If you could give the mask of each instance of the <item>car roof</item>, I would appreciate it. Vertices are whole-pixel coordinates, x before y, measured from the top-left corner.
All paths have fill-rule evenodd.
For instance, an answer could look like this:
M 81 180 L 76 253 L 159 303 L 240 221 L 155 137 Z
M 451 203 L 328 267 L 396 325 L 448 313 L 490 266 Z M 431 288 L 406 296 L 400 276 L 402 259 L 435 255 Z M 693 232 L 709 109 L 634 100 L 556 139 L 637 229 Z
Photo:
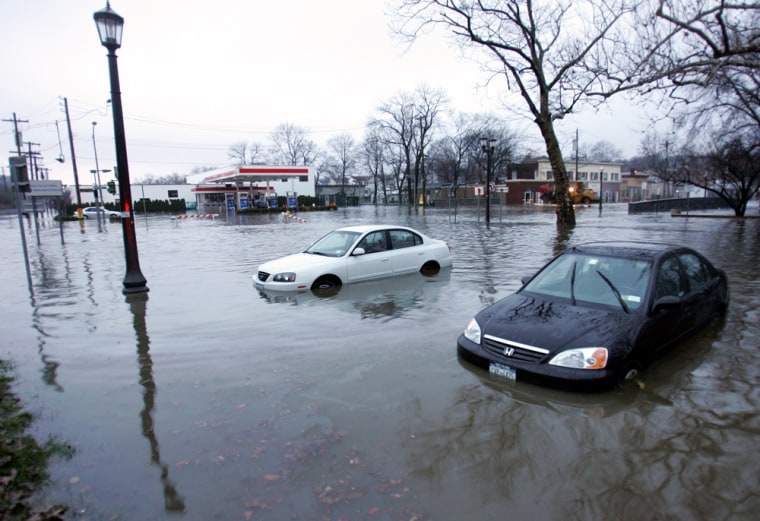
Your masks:
M 567 252 L 573 251 L 577 253 L 609 256 L 650 260 L 656 259 L 666 253 L 679 250 L 685 250 L 686 248 L 670 244 L 650 242 L 620 241 L 609 241 L 607 242 L 594 242 L 582 244 L 568 248 Z
M 353 226 L 343 227 L 334 231 L 348 231 L 362 233 L 373 231 L 388 229 L 402 229 L 412 231 L 419 233 L 412 229 L 407 227 L 394 225 L 357 225 Z

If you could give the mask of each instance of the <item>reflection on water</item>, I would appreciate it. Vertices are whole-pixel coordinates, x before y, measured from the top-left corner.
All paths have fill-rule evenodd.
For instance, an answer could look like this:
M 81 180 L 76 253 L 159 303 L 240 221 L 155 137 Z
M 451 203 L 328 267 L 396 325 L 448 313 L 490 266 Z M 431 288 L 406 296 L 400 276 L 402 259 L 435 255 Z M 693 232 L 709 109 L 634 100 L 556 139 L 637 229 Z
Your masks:
M 150 461 L 160 468 L 160 479 L 163 486 L 164 504 L 167 511 L 174 512 L 182 512 L 185 508 L 184 499 L 177 491 L 175 486 L 169 478 L 169 466 L 161 460 L 158 441 L 154 427 L 153 412 L 154 412 L 157 387 L 153 375 L 153 364 L 149 350 L 150 342 L 146 324 L 146 310 L 148 298 L 147 292 L 142 294 L 130 295 L 126 297 L 133 317 L 133 323 L 137 341 L 137 348 L 139 368 L 140 384 L 143 388 L 143 408 L 140 412 L 142 431 L 143 436 L 148 440 L 150 447 Z
M 308 214 L 308 223 L 285 223 L 269 215 L 178 221 L 163 216 L 136 225 L 143 272 L 151 283 L 150 300 L 125 301 L 121 291 L 124 266 L 122 235 L 115 228 L 99 234 L 93 223 L 65 223 L 63 246 L 56 227 L 42 226 L 40 246 L 30 239 L 31 292 L 27 285 L 15 220 L 0 218 L 5 270 L 1 271 L 4 353 L 17 365 L 19 393 L 38 414 L 38 435 L 53 434 L 77 447 L 73 459 L 53 465 L 50 499 L 76 505 L 81 519 L 311 519 L 752 519 L 759 505 L 756 446 L 760 427 L 760 368 L 756 362 L 760 328 L 760 283 L 755 272 L 760 251 L 760 222 L 754 220 L 670 218 L 669 213 L 629 216 L 624 205 L 605 205 L 603 218 L 592 208 L 579 210 L 575 229 L 557 229 L 551 209 L 509 209 L 487 227 L 473 209 L 459 208 L 454 220 L 445 209 L 360 208 Z M 472 314 L 519 288 L 520 281 L 569 246 L 587 241 L 620 239 L 671 242 L 694 245 L 728 273 L 733 301 L 726 318 L 667 354 L 642 373 L 641 386 L 599 395 L 583 395 L 491 380 L 486 372 L 457 361 L 455 340 Z M 345 286 L 329 299 L 309 294 L 261 294 L 252 287 L 251 276 L 261 263 L 302 249 L 340 225 L 382 223 L 405 224 L 451 244 L 455 266 L 429 278 L 417 275 Z
M 269 290 L 259 290 L 259 296 L 268 303 L 310 306 L 331 307 L 340 312 L 358 312 L 362 319 L 379 319 L 387 321 L 403 317 L 413 311 L 428 306 L 438 300 L 441 291 L 451 280 L 451 269 L 445 269 L 434 275 L 425 276 L 418 273 L 372 281 L 344 285 L 333 290 L 329 296 L 317 295 L 311 291 L 291 292 L 280 292 Z

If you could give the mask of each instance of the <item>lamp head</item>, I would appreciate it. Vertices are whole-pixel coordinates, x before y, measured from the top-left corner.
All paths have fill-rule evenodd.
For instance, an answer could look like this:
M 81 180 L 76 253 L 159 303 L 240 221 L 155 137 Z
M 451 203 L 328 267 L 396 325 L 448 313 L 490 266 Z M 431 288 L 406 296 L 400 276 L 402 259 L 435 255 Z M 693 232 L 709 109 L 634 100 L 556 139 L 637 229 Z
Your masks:
M 108 0 L 105 8 L 94 13 L 93 17 L 96 23 L 97 28 L 101 44 L 112 51 L 119 48 L 121 45 L 122 34 L 124 22 L 123 18 L 110 8 L 110 3 Z

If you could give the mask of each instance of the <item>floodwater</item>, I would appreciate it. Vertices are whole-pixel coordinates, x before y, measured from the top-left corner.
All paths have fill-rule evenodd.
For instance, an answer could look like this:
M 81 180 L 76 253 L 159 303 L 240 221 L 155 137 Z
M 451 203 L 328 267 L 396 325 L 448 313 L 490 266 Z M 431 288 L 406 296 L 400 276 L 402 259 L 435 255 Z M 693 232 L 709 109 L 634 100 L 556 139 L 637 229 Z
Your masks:
M 756 269 L 760 255 L 760 220 L 671 217 L 668 213 L 628 216 L 626 205 L 605 205 L 602 217 L 596 208 L 578 208 L 578 226 L 559 234 L 551 210 L 494 210 L 489 228 L 472 208 L 451 216 L 446 208 L 414 213 L 403 207 L 366 207 L 301 214 L 306 223 L 269 216 L 208 219 L 136 218 L 140 263 L 150 289 L 146 299 L 124 297 L 121 291 L 125 267 L 121 225 L 113 222 L 100 234 L 96 222 L 40 225 L 38 246 L 34 225 L 24 224 L 31 266 L 27 281 L 16 215 L 0 218 L 3 357 L 14 361 L 20 397 L 37 418 L 34 434 L 70 443 L 76 451 L 71 460 L 55 460 L 45 501 L 71 505 L 70 519 L 97 520 L 549 520 L 756 519 L 760 503 L 760 361 L 760 286 Z M 672 351 L 642 373 L 641 385 L 607 393 L 584 395 L 492 381 L 486 373 L 457 361 L 456 338 L 474 312 L 517 289 L 519 280 L 571 244 L 612 239 L 651 240 L 687 244 L 698 248 L 728 273 L 732 298 L 728 316 Z M 342 225 L 380 222 L 401 223 L 450 242 L 455 266 L 433 278 L 411 277 L 345 287 L 330 300 L 304 295 L 264 298 L 253 287 L 251 276 L 260 262 L 303 249 L 328 230 Z

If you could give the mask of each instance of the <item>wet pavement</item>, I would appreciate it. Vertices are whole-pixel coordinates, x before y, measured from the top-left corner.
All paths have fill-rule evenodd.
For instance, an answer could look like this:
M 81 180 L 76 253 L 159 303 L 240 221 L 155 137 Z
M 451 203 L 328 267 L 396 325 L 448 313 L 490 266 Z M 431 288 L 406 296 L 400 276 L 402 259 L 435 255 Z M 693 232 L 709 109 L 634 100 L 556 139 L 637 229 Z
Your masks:
M 38 419 L 34 426 L 39 437 L 52 435 L 75 446 L 73 459 L 54 462 L 47 500 L 70 504 L 73 518 L 89 520 L 260 520 L 659 519 L 755 519 L 760 504 L 759 407 L 760 290 L 756 268 L 760 252 L 760 220 L 672 217 L 666 213 L 630 216 L 625 205 L 605 205 L 601 218 L 596 207 L 578 209 L 578 224 L 571 232 L 558 233 L 551 209 L 493 210 L 490 228 L 472 208 L 453 215 L 445 207 L 415 214 L 405 207 L 366 207 L 299 214 L 309 222 L 284 221 L 279 215 L 209 219 L 135 218 L 140 260 L 150 291 L 145 298 L 127 298 L 121 293 L 125 264 L 120 223 L 109 223 L 101 234 L 96 223 L 41 223 L 39 246 L 34 227 L 26 225 L 31 287 L 27 281 L 16 215 L 0 217 L 3 357 L 14 361 L 19 395 Z M 727 317 L 667 354 L 642 374 L 641 384 L 621 391 L 583 395 L 490 380 L 486 373 L 456 360 L 456 338 L 474 312 L 517 289 L 520 281 L 570 244 L 613 239 L 651 240 L 694 245 L 728 273 L 732 299 Z M 431 278 L 415 276 L 344 287 L 333 299 L 318 299 L 309 294 L 264 296 L 254 290 L 251 277 L 259 263 L 303 249 L 329 230 L 343 225 L 381 222 L 406 224 L 452 244 L 455 267 Z

